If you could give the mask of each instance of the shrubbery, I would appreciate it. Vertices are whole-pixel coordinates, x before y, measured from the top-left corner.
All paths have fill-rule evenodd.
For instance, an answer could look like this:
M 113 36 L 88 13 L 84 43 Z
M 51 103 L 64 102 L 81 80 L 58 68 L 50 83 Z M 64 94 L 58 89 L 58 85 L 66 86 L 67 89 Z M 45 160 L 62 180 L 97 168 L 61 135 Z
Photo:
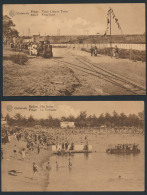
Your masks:
M 28 60 L 28 59 L 27 55 L 23 54 L 18 54 L 20 53 L 11 55 L 11 60 L 15 63 L 21 65 L 25 65 Z

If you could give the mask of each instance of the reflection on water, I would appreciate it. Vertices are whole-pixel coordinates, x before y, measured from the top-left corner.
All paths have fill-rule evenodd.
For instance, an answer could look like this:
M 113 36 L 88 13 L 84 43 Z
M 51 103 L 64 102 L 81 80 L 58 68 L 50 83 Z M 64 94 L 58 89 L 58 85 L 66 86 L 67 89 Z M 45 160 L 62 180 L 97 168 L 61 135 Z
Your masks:
M 88 160 L 89 154 L 89 153 L 85 153 L 83 154 L 86 160 L 87 158 Z
M 144 191 L 144 137 L 140 135 L 136 136 L 127 135 L 123 136 L 117 135 L 110 136 L 106 136 L 100 135 L 99 137 L 89 136 L 89 143 L 92 144 L 94 152 L 93 153 L 75 154 L 69 157 L 69 155 L 61 156 L 52 156 L 50 160 L 51 166 L 52 168 L 50 172 L 49 179 L 49 183 L 47 187 L 46 191 L 139 191 Z M 126 143 L 134 143 L 134 142 L 139 144 L 139 148 L 141 149 L 141 153 L 136 155 L 122 155 L 108 154 L 105 152 L 107 148 L 108 144 Z M 72 166 L 69 166 L 69 160 L 72 164 Z M 58 169 L 56 166 L 56 161 L 58 164 Z

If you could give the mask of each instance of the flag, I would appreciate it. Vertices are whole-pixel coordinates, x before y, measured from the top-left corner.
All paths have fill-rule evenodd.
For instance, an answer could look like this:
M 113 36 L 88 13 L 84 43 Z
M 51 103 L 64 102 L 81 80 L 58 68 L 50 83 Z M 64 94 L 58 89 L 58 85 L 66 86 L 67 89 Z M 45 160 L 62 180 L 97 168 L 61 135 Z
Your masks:
M 107 34 L 109 27 L 110 20 L 109 17 L 110 13 L 112 13 L 112 17 L 115 21 L 115 22 L 117 25 L 119 30 L 121 30 L 121 34 L 122 34 L 122 30 L 118 21 L 118 20 L 115 15 L 113 10 L 111 9 L 113 8 L 109 8 L 109 9 L 107 13 L 107 28 L 105 33 L 104 36 Z

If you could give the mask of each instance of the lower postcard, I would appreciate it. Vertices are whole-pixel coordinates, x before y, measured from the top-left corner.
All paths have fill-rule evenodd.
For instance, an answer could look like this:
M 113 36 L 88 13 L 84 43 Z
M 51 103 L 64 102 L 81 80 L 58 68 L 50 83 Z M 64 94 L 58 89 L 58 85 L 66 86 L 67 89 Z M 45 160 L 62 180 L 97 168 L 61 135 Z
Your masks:
M 144 191 L 145 179 L 145 170 L 144 123 L 144 101 L 51 101 L 2 101 L 1 106 L 1 168 L 1 191 L 5 192 L 8 191 L 20 192 L 29 191 L 117 191 Z

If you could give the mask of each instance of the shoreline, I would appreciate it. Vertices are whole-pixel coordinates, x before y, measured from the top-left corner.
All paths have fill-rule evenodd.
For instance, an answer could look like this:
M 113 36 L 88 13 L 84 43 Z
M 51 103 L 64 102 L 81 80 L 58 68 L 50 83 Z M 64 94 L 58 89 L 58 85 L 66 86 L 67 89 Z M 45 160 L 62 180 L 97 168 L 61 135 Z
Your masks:
M 30 191 L 34 191 L 32 192 L 39 191 L 46 191 L 46 189 L 48 185 L 48 174 L 44 167 L 44 165 L 48 162 L 50 158 L 53 154 L 50 150 L 41 149 L 40 153 L 38 155 L 36 151 L 35 151 L 31 154 L 26 154 L 26 156 L 24 160 L 21 159 L 21 154 L 18 153 L 16 158 L 14 158 L 13 149 L 14 144 L 18 145 L 19 148 L 25 145 L 25 142 L 21 141 L 18 143 L 14 138 L 11 142 L 4 145 L 2 145 L 3 149 L 4 159 L 2 159 L 1 164 L 1 170 L 2 174 L 1 179 L 1 191 L 3 192 Z M 38 174 L 37 172 L 37 177 L 33 179 L 33 169 L 32 167 L 34 161 L 39 167 Z M 8 171 L 12 171 L 10 170 L 16 170 L 18 173 L 10 175 Z M 18 184 L 19 181 L 19 186 Z
M 78 192 L 81 189 L 85 189 L 85 185 L 89 185 L 90 180 L 88 178 L 84 186 L 80 181 L 78 184 L 76 177 L 81 179 L 81 172 L 84 179 L 85 175 L 85 171 L 89 170 L 90 177 L 92 177 L 92 173 L 100 169 L 98 168 L 102 166 L 104 162 L 106 170 L 108 168 L 107 166 L 106 159 L 108 159 L 110 164 L 115 156 L 115 155 L 111 156 L 106 154 L 106 150 L 109 144 L 139 143 L 141 151 L 141 156 L 140 163 L 138 169 L 143 169 L 143 165 L 144 145 L 144 134 L 121 133 L 123 134 L 114 133 L 109 134 L 105 133 L 94 131 L 89 130 L 83 133 L 82 130 L 77 130 L 76 135 L 71 132 L 70 136 L 68 133 L 68 139 L 69 143 L 72 141 L 81 143 L 87 134 L 90 143 L 97 152 L 93 155 L 89 155 L 89 157 L 84 155 L 75 155 L 75 157 L 71 159 L 72 161 L 72 168 L 73 169 L 69 170 L 68 165 L 68 156 L 64 158 L 56 158 L 51 150 L 51 147 L 43 143 L 40 146 L 40 153 L 38 154 L 37 146 L 36 144 L 33 146 L 34 150 L 32 151 L 26 149 L 26 155 L 25 160 L 23 160 L 19 150 L 21 151 L 23 147 L 26 148 L 25 136 L 25 130 L 23 131 L 24 135 L 22 136 L 21 141 L 17 141 L 14 133 L 10 138 L 10 142 L 2 146 L 3 150 L 2 148 L 4 158 L 2 161 L 2 192 L 44 192 L 48 191 L 52 192 L 59 191 L 72 191 L 79 185 Z M 55 138 L 51 135 L 53 133 L 59 137 L 59 143 L 61 138 L 63 139 L 62 134 L 58 131 L 52 130 L 54 131 L 50 131 L 50 137 L 46 132 L 46 137 L 49 136 L 48 143 Z M 38 178 L 35 177 L 33 181 L 33 161 L 39 166 L 37 174 Z M 26 136 L 28 140 L 34 134 L 38 135 L 36 130 L 29 129 L 30 134 Z M 118 180 L 118 175 L 114 175 L 112 171 L 110 174 L 108 179 L 117 178 Z M 50 172 L 46 170 L 46 166 L 48 161 L 50 161 L 51 170 Z M 103 163 L 99 165 L 95 164 L 95 163 L 99 158 L 103 159 Z M 17 154 L 18 154 L 17 158 L 14 158 L 14 146 L 16 145 Z M 19 172 L 14 175 L 10 175 L 10 170 L 15 170 Z M 132 163 L 132 158 L 124 158 L 125 161 L 130 160 L 130 163 Z M 95 175 L 95 180 L 101 181 L 99 176 Z M 95 182 L 95 190 L 101 190 Z M 101 174 L 104 175 L 103 180 L 106 183 L 105 171 Z M 59 170 L 56 169 L 56 162 L 58 159 Z M 125 179 L 127 179 L 127 173 L 124 172 L 123 177 Z M 116 156 L 116 160 L 123 166 L 120 161 L 120 159 Z M 87 186 L 86 190 L 87 189 L 93 190 L 93 188 Z M 142 179 L 139 172 L 137 178 Z M 111 189 L 111 183 L 108 182 L 109 189 Z M 93 166 L 90 172 L 89 167 Z M 117 169 L 118 173 L 121 170 Z M 136 162 L 137 164 L 138 162 L 137 157 Z M 143 178 L 145 176 L 141 173 Z M 137 190 L 140 189 L 139 185 Z M 95 158 L 95 161 L 91 160 Z M 122 187 L 121 184 L 119 190 Z M 136 189 L 135 185 L 133 189 Z M 51 155 L 53 157 L 50 159 Z M 142 183 L 139 184 L 142 186 Z M 63 129 L 61 132 L 63 133 Z M 115 165 L 114 168 L 115 171 Z

